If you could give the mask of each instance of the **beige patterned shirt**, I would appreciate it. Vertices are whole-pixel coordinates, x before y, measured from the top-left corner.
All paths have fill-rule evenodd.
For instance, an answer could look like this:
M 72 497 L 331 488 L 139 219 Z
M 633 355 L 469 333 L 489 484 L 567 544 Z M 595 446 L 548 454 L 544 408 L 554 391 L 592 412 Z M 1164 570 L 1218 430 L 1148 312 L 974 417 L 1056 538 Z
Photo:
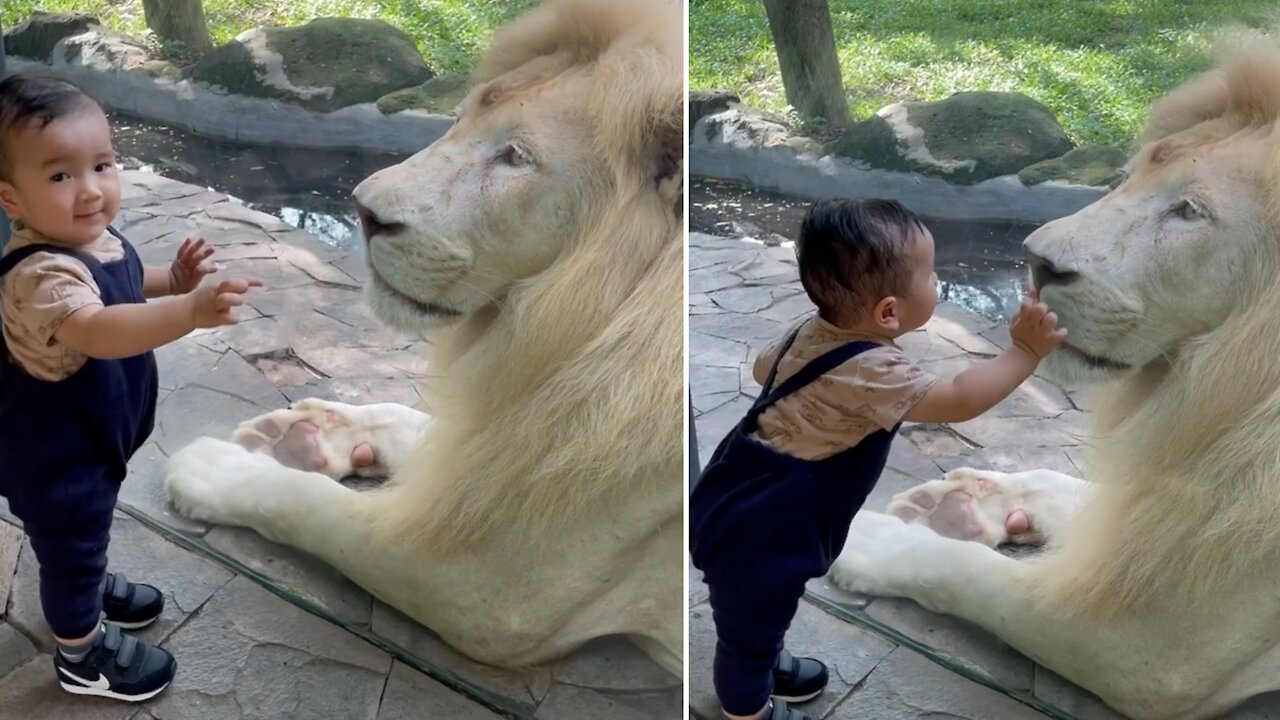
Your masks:
M 760 415 L 756 438 L 775 450 L 804 460 L 817 460 L 829 457 L 856 445 L 877 429 L 891 430 L 939 379 L 921 368 L 898 347 L 884 338 L 842 329 L 815 315 L 804 321 L 794 342 L 779 366 L 775 387 L 826 352 L 852 341 L 870 341 L 882 346 L 862 353 L 774 404 Z M 760 353 L 754 364 L 753 374 L 758 384 L 765 382 L 775 359 L 790 336 L 789 332 Z
M 48 381 L 64 380 L 80 369 L 88 358 L 56 342 L 54 335 L 62 323 L 70 314 L 84 307 L 102 304 L 99 289 L 86 265 L 71 256 L 38 251 L 22 261 L 5 275 L 0 283 L 0 324 L 9 353 L 8 361 L 16 363 L 34 377 Z M 4 256 L 32 244 L 66 245 L 41 235 L 20 221 L 13 221 L 11 237 L 4 249 Z M 104 263 L 117 261 L 124 257 L 123 244 L 105 230 L 102 236 L 89 245 L 77 248 Z

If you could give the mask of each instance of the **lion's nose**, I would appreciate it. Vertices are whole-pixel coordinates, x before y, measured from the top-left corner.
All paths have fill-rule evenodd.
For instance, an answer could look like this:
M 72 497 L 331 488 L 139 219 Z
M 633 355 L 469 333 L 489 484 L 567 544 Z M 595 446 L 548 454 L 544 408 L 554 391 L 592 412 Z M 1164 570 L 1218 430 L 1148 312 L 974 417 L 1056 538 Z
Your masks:
M 1033 287 L 1038 291 L 1049 285 L 1067 285 L 1078 280 L 1080 276 L 1078 272 L 1064 269 L 1056 265 L 1051 261 L 1032 252 L 1028 252 L 1028 261 L 1030 268 Z
M 391 234 L 397 231 L 403 226 L 399 223 L 387 222 L 381 219 L 371 210 L 357 201 L 356 209 L 366 243 L 370 242 L 374 236 L 381 234 Z

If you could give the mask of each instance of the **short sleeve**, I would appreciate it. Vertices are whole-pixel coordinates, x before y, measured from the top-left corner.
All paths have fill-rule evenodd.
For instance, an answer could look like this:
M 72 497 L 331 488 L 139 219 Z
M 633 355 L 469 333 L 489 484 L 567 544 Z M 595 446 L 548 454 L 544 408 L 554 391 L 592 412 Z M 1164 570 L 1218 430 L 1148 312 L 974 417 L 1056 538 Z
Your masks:
M 885 430 L 892 430 L 912 407 L 922 399 L 939 379 L 922 368 L 898 347 L 886 346 L 864 352 L 823 378 L 824 389 L 832 395 L 830 401 L 843 403 L 849 412 L 867 418 Z
M 9 322 L 17 325 L 27 339 L 43 346 L 50 345 L 56 332 L 68 316 L 85 307 L 103 304 L 98 290 L 87 267 L 77 260 L 65 256 L 37 253 L 14 268 L 6 278 L 4 305 Z

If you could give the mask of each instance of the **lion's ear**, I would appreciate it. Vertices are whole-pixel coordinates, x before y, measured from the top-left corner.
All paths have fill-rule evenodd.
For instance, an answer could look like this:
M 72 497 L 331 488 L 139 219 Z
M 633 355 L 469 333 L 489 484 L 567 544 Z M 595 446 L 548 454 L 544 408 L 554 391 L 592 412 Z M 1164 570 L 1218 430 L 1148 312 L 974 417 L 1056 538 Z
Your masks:
M 1227 111 L 1231 101 L 1231 90 L 1226 73 L 1219 69 L 1204 73 L 1185 82 L 1152 104 L 1147 125 L 1140 139 L 1143 143 L 1156 141 L 1204 122 L 1221 116 Z
M 474 68 L 471 77 L 471 84 L 475 86 L 493 80 L 502 75 L 522 66 L 538 57 L 554 53 L 565 40 L 567 33 L 564 18 L 558 8 L 549 4 L 544 4 L 525 13 L 497 31 L 491 39 L 489 48 Z
M 682 101 L 676 111 L 666 115 L 658 127 L 653 150 L 655 158 L 653 180 L 657 191 L 664 205 L 673 208 L 678 217 L 682 212 L 683 205 L 685 153 L 684 132 L 684 106 Z

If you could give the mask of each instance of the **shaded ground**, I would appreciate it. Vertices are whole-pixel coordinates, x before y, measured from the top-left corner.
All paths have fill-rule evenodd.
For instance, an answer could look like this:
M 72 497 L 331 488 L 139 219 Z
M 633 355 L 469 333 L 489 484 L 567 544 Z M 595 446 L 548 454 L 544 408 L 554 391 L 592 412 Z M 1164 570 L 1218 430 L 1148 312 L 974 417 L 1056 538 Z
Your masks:
M 935 264 L 940 283 L 939 300 L 952 303 L 993 320 L 1005 317 L 1016 308 L 1027 288 L 1027 278 L 1022 241 L 1039 226 L 1026 223 L 957 221 L 924 218 L 935 240 Z M 690 184 L 690 231 L 738 238 L 754 244 L 780 245 L 793 252 L 800 224 L 811 201 L 768 192 L 748 186 L 714 179 L 694 177 Z
M 127 169 L 145 169 L 172 180 L 214 189 L 309 232 L 344 251 L 358 250 L 357 221 L 351 194 L 360 181 L 379 170 L 403 161 L 406 156 L 390 153 L 340 149 L 304 148 L 245 143 L 216 139 L 115 113 L 110 117 L 120 164 Z
M 188 521 L 172 512 L 163 491 L 165 457 L 201 435 L 225 437 L 239 421 L 309 396 L 352 402 L 419 402 L 414 381 L 426 373 L 424 341 L 384 330 L 369 316 L 362 301 L 363 259 L 263 213 L 252 211 L 221 194 L 140 171 L 122 172 L 125 199 L 118 225 L 147 262 L 168 262 L 185 235 L 199 233 L 215 245 L 222 272 L 251 273 L 266 282 L 265 291 L 250 295 L 239 325 L 193 334 L 158 351 L 161 387 L 156 432 L 130 465 L 110 549 L 111 568 L 165 590 L 166 614 L 142 636 L 171 650 L 180 664 L 174 686 L 142 708 L 66 695 L 54 684 L 50 637 L 39 610 L 37 568 L 14 520 L 5 513 L 0 525 L 0 717 L 28 720 L 103 719 L 406 720 L 426 717 L 477 720 L 497 718 L 663 720 L 681 715 L 682 685 L 622 638 L 602 638 L 561 662 L 520 672 L 501 671 L 463 659 L 435 636 L 314 559 L 243 530 Z

